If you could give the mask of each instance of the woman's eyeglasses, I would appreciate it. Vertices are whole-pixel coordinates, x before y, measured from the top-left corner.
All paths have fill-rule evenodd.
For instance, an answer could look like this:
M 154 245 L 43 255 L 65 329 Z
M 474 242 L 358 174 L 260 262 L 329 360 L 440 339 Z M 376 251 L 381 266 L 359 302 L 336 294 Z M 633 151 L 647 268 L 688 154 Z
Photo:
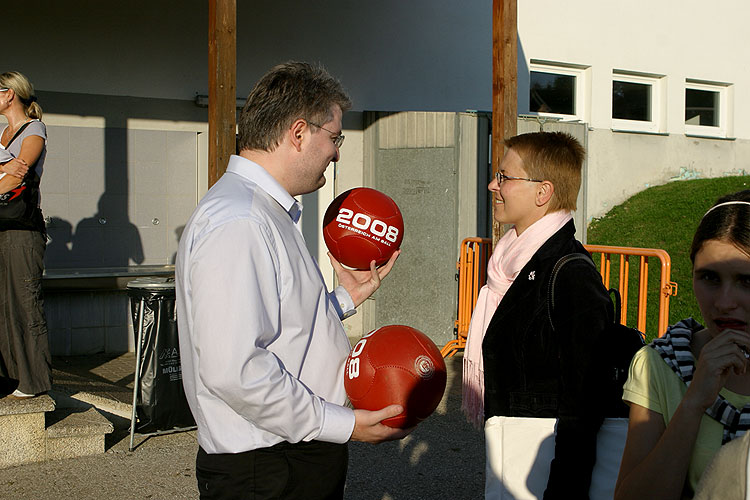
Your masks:
M 532 182 L 545 182 L 542 180 L 534 179 L 508 176 L 499 171 L 495 175 L 498 184 L 502 184 L 505 180 L 520 180 Z

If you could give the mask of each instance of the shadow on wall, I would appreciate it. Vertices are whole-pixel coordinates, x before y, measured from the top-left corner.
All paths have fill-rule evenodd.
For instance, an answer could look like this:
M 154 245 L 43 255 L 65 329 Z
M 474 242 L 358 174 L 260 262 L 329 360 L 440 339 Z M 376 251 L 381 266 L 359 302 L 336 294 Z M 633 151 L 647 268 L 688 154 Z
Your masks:
M 344 498 L 348 500 L 475 500 L 484 496 L 484 481 L 485 453 L 483 432 L 472 427 L 466 420 L 460 409 L 461 401 L 462 355 L 445 359 L 449 376 L 445 394 L 441 403 L 433 415 L 423 422 L 404 440 L 374 445 L 352 442 L 349 447 L 349 470 Z
M 46 268 L 52 269 L 63 268 L 67 266 L 72 259 L 72 254 L 73 236 L 72 225 L 67 221 L 58 217 L 51 217 L 47 223 L 47 229 L 49 240 L 47 245 L 45 254 Z
M 126 212 L 116 206 L 110 206 L 106 193 L 100 198 L 97 213 L 79 221 L 73 233 L 71 223 L 57 217 L 52 217 L 47 224 L 50 241 L 46 250 L 46 265 L 48 269 L 65 268 L 116 267 L 127 266 L 132 262 L 140 265 L 144 260 L 144 253 L 138 228 L 127 219 Z
M 104 120 L 104 128 L 59 126 L 51 127 L 48 160 L 41 186 L 43 197 L 49 195 L 44 205 L 45 215 L 50 217 L 48 227 L 52 242 L 48 245 L 46 263 L 48 269 L 119 267 L 142 264 L 169 264 L 173 259 L 172 231 L 180 231 L 176 224 L 184 224 L 195 205 L 196 132 L 177 132 L 133 129 L 129 127 L 131 119 L 206 122 L 207 110 L 190 101 L 89 95 L 39 91 L 39 97 L 47 114 L 82 116 L 101 116 Z M 85 211 L 96 202 L 96 210 Z
M 190 121 L 205 120 L 206 110 L 190 102 L 39 92 L 46 114 L 101 117 L 104 121 L 91 126 L 58 124 L 49 126 L 48 154 L 41 186 L 44 215 L 49 217 L 47 226 L 50 239 L 46 250 L 45 263 L 48 271 L 67 270 L 56 274 L 48 272 L 50 287 L 45 290 L 45 307 L 52 355 L 88 355 L 98 353 L 121 353 L 133 349 L 128 295 L 113 282 L 103 280 L 95 285 L 104 288 L 93 290 L 83 289 L 87 282 L 76 283 L 73 290 L 55 288 L 54 278 L 68 275 L 70 269 L 86 274 L 95 269 L 106 270 L 146 264 L 163 265 L 173 262 L 174 238 L 194 208 L 197 189 L 196 168 L 198 143 L 196 130 L 180 131 L 142 129 L 129 126 L 131 119 Z

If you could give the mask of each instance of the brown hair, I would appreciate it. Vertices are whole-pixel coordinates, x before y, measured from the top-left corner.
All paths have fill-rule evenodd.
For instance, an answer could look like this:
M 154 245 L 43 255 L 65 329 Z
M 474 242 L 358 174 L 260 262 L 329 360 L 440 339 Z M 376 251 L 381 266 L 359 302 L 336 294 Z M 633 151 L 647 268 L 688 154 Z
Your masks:
M 554 193 L 550 202 L 548 213 L 563 210 L 575 210 L 578 193 L 581 183 L 582 166 L 585 155 L 585 150 L 578 140 L 569 134 L 561 132 L 539 132 L 518 135 L 505 140 L 505 145 L 517 153 L 523 162 L 523 168 L 531 178 L 546 180 L 554 184 Z
M 351 108 L 351 101 L 338 80 L 334 78 L 321 66 L 316 66 L 302 62 L 287 62 L 273 68 L 261 78 L 250 93 L 238 121 L 239 136 L 237 148 L 241 151 L 247 149 L 254 150 L 273 151 L 280 143 L 284 133 L 294 121 L 301 118 L 319 125 L 324 124 L 332 119 L 332 109 L 335 104 L 344 112 Z
M 12 71 L 0 74 L 0 88 L 5 88 L 12 89 L 23 105 L 25 113 L 28 117 L 41 120 L 43 114 L 41 106 L 36 102 L 37 98 L 34 92 L 34 88 L 28 78 L 19 72 Z
M 750 190 L 744 190 L 719 198 L 713 206 L 703 217 L 699 224 L 693 239 L 690 251 L 690 259 L 694 263 L 696 254 L 700 251 L 705 241 L 712 240 L 726 241 L 750 257 Z M 726 203 L 728 202 L 741 202 L 739 203 Z

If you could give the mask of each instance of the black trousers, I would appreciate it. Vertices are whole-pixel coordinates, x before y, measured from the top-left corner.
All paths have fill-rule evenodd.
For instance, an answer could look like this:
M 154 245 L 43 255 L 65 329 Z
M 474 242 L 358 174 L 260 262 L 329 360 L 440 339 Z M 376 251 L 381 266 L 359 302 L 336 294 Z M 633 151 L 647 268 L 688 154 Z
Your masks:
M 44 314 L 41 283 L 45 248 L 45 238 L 40 232 L 21 230 L 0 230 L 0 384 L 6 392 L 12 391 L 16 383 L 19 390 L 28 394 L 37 394 L 47 391 L 51 388 L 51 360 L 48 339 L 46 319 Z
M 196 460 L 196 476 L 201 500 L 245 500 L 278 499 L 330 500 L 343 498 L 348 462 L 348 445 L 315 441 L 295 443 L 283 442 L 268 448 L 263 448 L 235 454 L 207 454 L 200 446 Z

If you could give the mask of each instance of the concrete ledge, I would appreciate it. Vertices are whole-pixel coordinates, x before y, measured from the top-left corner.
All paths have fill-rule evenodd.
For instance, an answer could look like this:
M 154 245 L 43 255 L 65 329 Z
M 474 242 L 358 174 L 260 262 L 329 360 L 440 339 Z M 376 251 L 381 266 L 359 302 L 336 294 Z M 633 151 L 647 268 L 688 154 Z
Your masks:
M 105 452 L 105 438 L 103 434 L 97 435 L 82 436 L 59 438 L 48 438 L 47 443 L 47 447 L 46 460 L 56 460 L 80 457 L 99 454 Z
M 0 400 L 0 416 L 11 415 L 17 415 L 53 411 L 55 408 L 55 403 L 49 395 L 45 394 L 43 395 L 26 399 L 18 399 L 7 396 Z
M 44 291 L 85 291 L 108 290 L 126 290 L 127 284 L 137 278 L 142 277 L 165 277 L 174 275 L 174 265 L 143 265 L 136 266 L 101 268 L 46 269 L 43 276 L 42 284 Z
M 94 408 L 90 408 L 85 410 L 70 408 L 68 409 L 63 409 L 47 415 L 48 426 L 47 427 L 47 434 L 49 438 L 56 438 L 76 436 L 84 436 L 94 434 L 101 435 L 111 433 L 114 429 L 112 423 L 103 416 Z
M 105 434 L 111 433 L 114 429 L 113 425 L 94 408 L 84 410 L 73 408 L 65 408 L 48 415 L 46 459 L 53 460 L 78 457 L 103 453 L 105 449 Z
M 56 404 L 48 394 L 27 399 L 18 399 L 7 397 L 0 399 L 0 447 L 3 451 L 0 455 L 0 468 L 45 460 L 46 453 L 45 413 L 54 410 Z
M 89 408 L 93 406 L 100 410 L 130 420 L 132 413 L 132 404 L 121 402 L 109 393 L 99 394 L 83 391 L 72 390 L 63 386 L 57 386 L 56 384 L 51 392 L 56 401 L 58 407 L 65 408 Z M 132 397 L 132 391 L 127 390 L 127 396 Z
M 0 447 L 3 451 L 0 455 L 0 469 L 21 464 L 41 461 L 45 460 L 46 450 L 45 415 L 43 411 L 31 413 L 27 412 L 14 414 L 8 414 L 0 416 Z

